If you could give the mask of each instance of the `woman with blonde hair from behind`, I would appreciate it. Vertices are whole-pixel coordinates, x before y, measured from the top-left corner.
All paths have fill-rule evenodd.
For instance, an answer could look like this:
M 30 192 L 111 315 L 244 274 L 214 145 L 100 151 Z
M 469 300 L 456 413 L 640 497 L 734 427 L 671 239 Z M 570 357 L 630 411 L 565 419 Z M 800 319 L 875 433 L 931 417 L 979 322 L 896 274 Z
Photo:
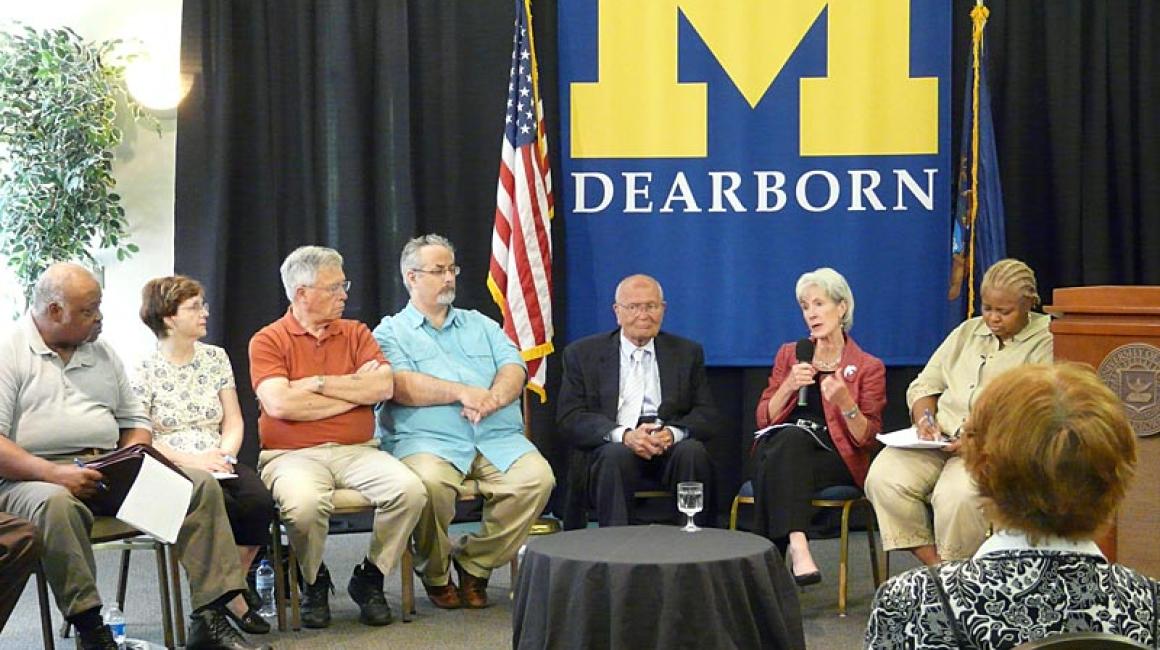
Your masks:
M 1087 366 L 1069 363 L 1052 366 L 1025 366 L 1010 370 L 993 380 L 975 403 L 963 435 L 962 456 L 996 530 L 970 559 L 915 569 L 889 580 L 877 592 L 866 635 L 866 648 L 1011 648 L 1028 641 L 1065 632 L 1098 632 L 1123 636 L 1147 647 L 1158 647 L 1157 617 L 1160 606 L 1160 584 L 1131 569 L 1107 562 L 1095 541 L 1124 497 L 1136 465 L 1136 440 L 1118 399 Z

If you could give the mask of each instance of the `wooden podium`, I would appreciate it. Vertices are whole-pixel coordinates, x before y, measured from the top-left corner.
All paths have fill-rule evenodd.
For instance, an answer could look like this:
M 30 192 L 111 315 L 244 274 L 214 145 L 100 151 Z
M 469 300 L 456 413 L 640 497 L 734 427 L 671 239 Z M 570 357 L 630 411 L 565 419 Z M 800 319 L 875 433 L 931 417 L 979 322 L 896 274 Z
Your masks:
M 1055 359 L 1083 362 L 1097 368 L 1102 379 L 1125 403 L 1125 410 L 1138 436 L 1138 464 L 1135 478 L 1116 516 L 1115 525 L 1099 543 L 1110 560 L 1119 562 L 1155 578 L 1160 578 L 1160 480 L 1160 324 L 1160 286 L 1094 286 L 1058 289 L 1053 292 L 1053 303 L 1044 310 L 1056 317 L 1052 322 Z

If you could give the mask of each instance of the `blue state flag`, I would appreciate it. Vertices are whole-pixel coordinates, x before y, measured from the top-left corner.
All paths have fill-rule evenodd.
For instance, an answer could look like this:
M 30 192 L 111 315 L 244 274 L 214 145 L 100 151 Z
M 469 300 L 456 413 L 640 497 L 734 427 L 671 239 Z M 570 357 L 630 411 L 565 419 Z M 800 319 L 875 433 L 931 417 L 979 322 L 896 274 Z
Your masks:
M 952 239 L 952 271 L 948 300 L 960 300 L 963 284 L 967 285 L 965 315 L 970 318 L 978 308 L 979 286 L 986 269 L 1006 256 L 1005 221 L 1001 184 L 990 103 L 990 95 L 986 75 L 986 53 L 983 43 L 983 34 L 989 11 L 983 4 L 974 6 L 971 14 L 973 23 L 972 54 L 970 58 L 964 104 L 962 147 L 959 172 L 959 186 Z

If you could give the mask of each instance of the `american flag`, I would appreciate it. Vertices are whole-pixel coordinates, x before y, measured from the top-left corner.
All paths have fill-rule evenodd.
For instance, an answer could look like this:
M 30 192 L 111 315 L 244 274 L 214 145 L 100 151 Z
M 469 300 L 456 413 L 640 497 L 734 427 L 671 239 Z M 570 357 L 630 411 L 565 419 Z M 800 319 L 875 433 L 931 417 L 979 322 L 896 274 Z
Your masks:
M 530 0 L 516 0 L 516 23 L 497 191 L 497 204 L 492 241 L 492 253 L 487 284 L 504 317 L 503 328 L 520 351 L 528 366 L 530 388 L 545 401 L 546 356 L 553 352 L 551 245 L 550 233 L 553 204 L 550 170 L 542 106 L 538 90 L 538 79 L 531 24 Z

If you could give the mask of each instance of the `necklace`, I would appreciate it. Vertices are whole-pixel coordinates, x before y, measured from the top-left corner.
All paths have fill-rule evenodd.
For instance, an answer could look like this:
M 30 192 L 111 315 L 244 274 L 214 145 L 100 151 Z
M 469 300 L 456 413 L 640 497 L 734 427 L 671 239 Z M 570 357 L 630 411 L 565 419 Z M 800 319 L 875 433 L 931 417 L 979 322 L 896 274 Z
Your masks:
M 841 350 L 832 360 L 827 361 L 817 358 L 813 359 L 813 365 L 817 370 L 831 372 L 836 370 L 840 362 L 841 356 Z

